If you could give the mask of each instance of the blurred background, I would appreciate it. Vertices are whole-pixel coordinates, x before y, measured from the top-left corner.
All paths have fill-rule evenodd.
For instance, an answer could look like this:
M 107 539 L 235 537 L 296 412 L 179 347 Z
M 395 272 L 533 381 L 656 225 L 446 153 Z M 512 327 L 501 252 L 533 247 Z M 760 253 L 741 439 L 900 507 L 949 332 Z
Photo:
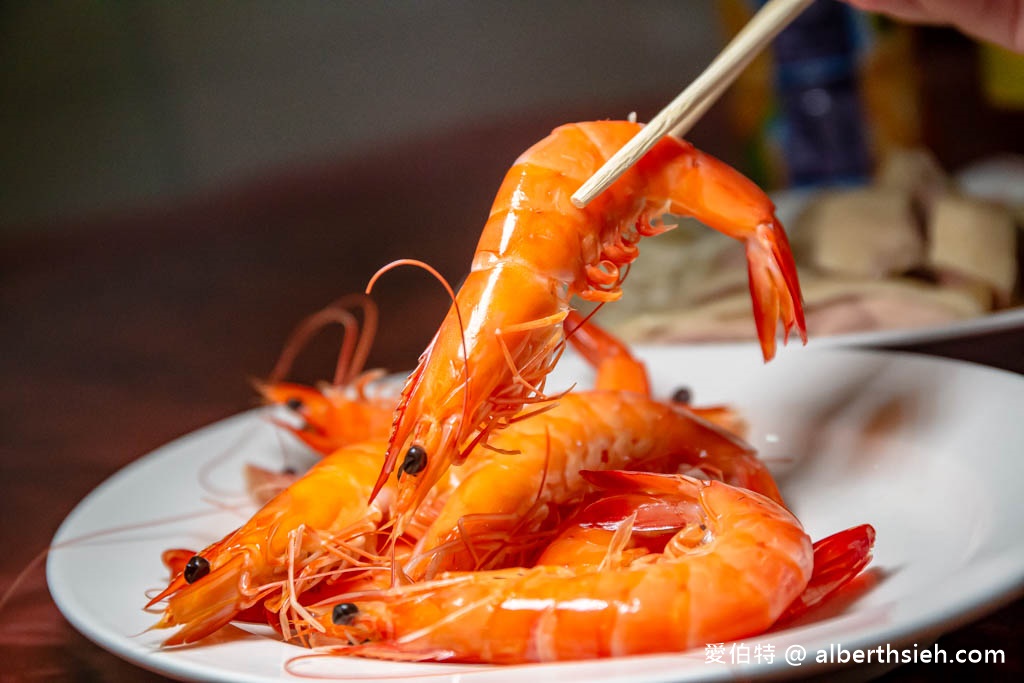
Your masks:
M 5 233 L 66 224 L 66 219 L 178 200 L 347 159 L 368 158 L 381 148 L 470 127 L 547 126 L 551 112 L 599 118 L 624 116 L 633 110 L 648 118 L 708 63 L 754 2 L 737 0 L 547 3 L 543 2 L 483 3 L 443 0 L 417 2 L 175 3 L 21 2 L 0 2 L 0 177 L 0 223 Z M 997 107 L 985 93 L 985 51 L 952 30 L 870 26 L 867 21 L 847 49 L 866 84 L 894 99 L 893 112 L 869 111 L 876 131 L 931 145 L 945 164 L 960 165 L 982 154 L 1021 146 L 1020 112 Z M 697 134 L 721 131 L 716 153 L 741 163 L 736 136 L 765 120 L 766 94 L 749 86 L 736 92 L 748 117 L 710 115 Z
M 590 108 L 594 117 L 625 116 L 629 102 L 647 102 L 693 79 L 722 43 L 713 2 L 482 3 L 454 0 L 414 2 L 178 3 L 6 2 L 0 5 L 0 59 L 4 65 L 0 95 L 3 101 L 0 222 L 15 229 L 76 215 L 186 197 L 291 169 L 373 155 L 376 150 L 440 131 L 497 122 L 510 123 L 553 109 Z

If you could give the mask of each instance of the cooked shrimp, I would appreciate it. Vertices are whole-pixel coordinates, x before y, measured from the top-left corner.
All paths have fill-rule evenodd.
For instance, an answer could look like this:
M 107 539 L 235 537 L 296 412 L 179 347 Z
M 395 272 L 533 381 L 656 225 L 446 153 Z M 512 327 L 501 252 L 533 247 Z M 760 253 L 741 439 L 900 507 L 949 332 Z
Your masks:
M 264 600 L 273 611 L 281 611 L 282 624 L 285 616 L 281 607 L 302 610 L 295 599 L 299 594 L 317 584 L 326 568 L 362 563 L 376 551 L 371 537 L 386 516 L 392 495 L 392 484 L 370 505 L 366 504 L 381 467 L 386 443 L 381 440 L 342 448 L 319 462 L 306 474 L 266 504 L 243 526 L 190 558 L 165 589 L 147 604 L 148 608 L 163 600 L 167 601 L 162 617 L 154 628 L 184 627 L 165 641 L 166 646 L 197 642 L 234 619 L 238 614 Z M 169 565 L 181 565 L 180 551 L 172 551 L 164 556 Z
M 669 230 L 660 218 L 667 213 L 693 216 L 707 225 L 745 243 L 756 324 L 765 360 L 774 356 L 776 329 L 780 320 L 787 335 L 794 327 L 806 338 L 796 271 L 785 234 L 766 195 L 738 172 L 681 140 L 665 137 L 611 187 L 582 210 L 572 205 L 570 195 L 611 155 L 640 129 L 639 123 L 603 121 L 564 125 L 524 153 L 514 164 L 500 188 L 478 244 L 471 270 L 444 320 L 403 390 L 378 488 L 396 467 L 407 477 L 400 481 L 396 532 L 401 532 L 403 520 L 450 465 L 460 463 L 474 443 L 487 440 L 493 430 L 508 424 L 528 404 L 544 399 L 544 382 L 564 345 L 562 327 L 572 295 L 597 302 L 618 299 L 625 267 L 636 258 L 639 238 Z
M 399 394 L 378 382 L 384 373 L 381 369 L 362 372 L 376 332 L 378 315 L 376 305 L 365 294 L 352 294 L 340 298 L 300 322 L 287 340 L 276 365 L 265 382 L 257 383 L 257 388 L 267 403 L 284 406 L 294 413 L 301 421 L 298 426 L 276 419 L 276 424 L 290 432 L 312 449 L 324 455 L 349 444 L 388 436 Z M 344 332 L 332 382 L 313 387 L 284 381 L 299 353 L 313 335 L 332 323 L 342 325 Z M 363 324 L 361 328 L 356 317 L 349 309 L 358 305 L 363 313 Z
M 274 420 L 275 424 L 287 430 L 316 452 L 325 455 L 347 445 L 373 439 L 387 438 L 398 398 L 386 391 L 374 392 L 371 386 L 383 373 L 369 372 L 360 376 L 350 385 L 321 385 L 313 387 L 287 382 L 260 385 L 259 390 L 267 403 L 285 406 L 299 418 L 300 423 L 295 425 L 283 420 Z
M 514 424 L 492 437 L 491 450 L 478 446 L 459 470 L 462 479 L 415 548 L 414 559 L 406 570 L 412 578 L 430 577 L 441 571 L 485 568 L 489 546 L 499 549 L 537 542 L 536 533 L 555 528 L 558 509 L 578 504 L 591 489 L 581 477 L 580 469 L 639 469 L 662 472 L 701 470 L 731 483 L 755 490 L 775 500 L 781 500 L 773 478 L 750 446 L 695 416 L 687 410 L 629 391 L 591 391 L 566 394 L 552 409 Z
M 625 566 L 589 570 L 547 566 L 445 575 L 434 581 L 405 586 L 337 605 L 334 620 L 324 619 L 325 634 L 364 644 L 341 648 L 342 653 L 385 658 L 501 663 L 544 662 L 675 651 L 752 636 L 769 628 L 806 586 L 814 564 L 811 542 L 797 520 L 783 508 L 761 495 L 718 482 L 702 481 L 680 475 L 593 471 L 586 476 L 595 484 L 621 490 L 670 496 L 689 511 L 688 525 L 672 537 L 662 553 L 637 558 Z

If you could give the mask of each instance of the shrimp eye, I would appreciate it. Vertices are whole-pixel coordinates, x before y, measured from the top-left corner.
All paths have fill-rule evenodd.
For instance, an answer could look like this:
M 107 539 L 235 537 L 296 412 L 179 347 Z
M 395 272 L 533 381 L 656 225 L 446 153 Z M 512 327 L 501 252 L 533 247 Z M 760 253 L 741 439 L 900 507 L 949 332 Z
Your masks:
M 210 573 L 210 565 L 208 561 L 199 555 L 194 555 L 187 563 L 183 571 L 183 576 L 187 583 L 191 584 Z
M 359 611 L 358 607 L 354 603 L 347 602 L 337 604 L 332 611 L 332 622 L 336 625 L 350 625 Z
M 400 467 L 400 471 L 410 475 L 415 475 L 421 472 L 427 465 L 427 454 L 425 449 L 417 445 L 413 445 L 408 450 Z
M 297 412 L 302 409 L 303 405 L 304 405 L 302 399 L 295 396 L 293 396 L 288 398 L 285 402 L 286 407 L 292 410 Z
M 692 391 L 687 387 L 679 387 L 673 394 L 671 400 L 676 403 L 689 404 L 692 400 Z

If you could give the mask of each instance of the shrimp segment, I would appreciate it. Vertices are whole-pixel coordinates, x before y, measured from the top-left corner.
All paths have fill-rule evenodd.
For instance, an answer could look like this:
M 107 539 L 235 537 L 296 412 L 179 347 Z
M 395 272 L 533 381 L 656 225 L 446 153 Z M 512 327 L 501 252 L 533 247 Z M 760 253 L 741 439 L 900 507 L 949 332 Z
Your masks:
M 599 571 L 551 566 L 444 575 L 437 580 L 402 587 L 350 604 L 351 619 L 333 634 L 372 642 L 343 648 L 342 653 L 385 658 L 501 663 L 545 662 L 685 650 L 753 635 L 768 629 L 806 586 L 812 571 L 813 558 L 811 541 L 791 513 L 763 496 L 716 481 L 701 481 L 686 476 L 606 471 L 587 473 L 592 482 L 615 489 L 670 495 L 687 513 L 689 523 L 666 544 L 663 553 L 637 558 L 623 567 L 606 567 Z
M 509 423 L 524 406 L 544 398 L 544 381 L 564 346 L 563 325 L 572 295 L 595 301 L 617 300 L 625 267 L 636 258 L 638 239 L 670 229 L 659 221 L 664 213 L 686 214 L 746 243 L 755 315 L 765 360 L 774 356 L 776 327 L 781 320 L 786 334 L 794 327 L 805 337 L 799 285 L 789 247 L 768 196 L 737 172 L 679 139 L 665 138 L 585 209 L 577 209 L 569 196 L 641 127 L 638 123 L 605 121 L 564 125 L 525 152 L 506 175 L 481 236 L 471 270 L 448 313 L 402 392 L 378 489 L 396 467 L 407 476 L 400 483 L 395 532 L 449 466 L 463 461 L 470 445 L 489 438 L 492 431 Z
M 872 559 L 872 551 L 876 533 L 874 528 L 868 524 L 862 524 L 836 533 L 814 543 L 814 568 L 812 576 L 805 590 L 787 609 L 779 619 L 780 623 L 788 622 L 802 615 L 812 608 L 824 602 L 862 572 Z
M 358 562 L 374 550 L 369 540 L 385 516 L 391 496 L 391 487 L 371 505 L 366 504 L 382 463 L 385 445 L 384 440 L 342 448 L 319 462 L 307 473 L 261 508 L 246 524 L 191 558 L 161 593 L 148 602 L 147 608 L 166 599 L 163 615 L 154 628 L 184 627 L 167 639 L 164 645 L 178 645 L 198 641 L 235 619 L 239 613 L 276 594 L 279 599 L 270 601 L 272 610 L 287 607 L 299 593 L 319 583 L 321 570 Z M 179 555 L 166 558 L 180 566 Z

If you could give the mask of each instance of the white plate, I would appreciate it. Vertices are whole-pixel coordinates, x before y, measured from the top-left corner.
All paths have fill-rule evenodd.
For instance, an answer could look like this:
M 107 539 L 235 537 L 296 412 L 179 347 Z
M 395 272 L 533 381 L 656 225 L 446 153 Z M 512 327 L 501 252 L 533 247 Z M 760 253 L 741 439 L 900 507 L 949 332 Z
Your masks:
M 926 647 L 938 635 L 1012 599 L 1024 584 L 1024 457 L 1024 378 L 969 364 L 909 355 L 851 350 L 785 349 L 777 360 L 764 366 L 754 345 L 720 348 L 641 348 L 661 395 L 684 383 L 692 387 L 700 403 L 726 401 L 738 406 L 752 423 L 751 440 L 775 466 L 789 501 L 814 539 L 865 521 L 878 530 L 875 558 L 862 591 L 787 628 L 745 641 L 752 662 L 742 667 L 708 661 L 706 651 L 531 667 L 529 676 L 553 680 L 652 681 L 770 677 L 821 670 L 814 653 L 830 647 Z M 209 487 L 242 491 L 241 462 L 281 465 L 280 441 L 256 411 L 211 426 L 159 449 L 122 470 L 87 497 L 60 527 L 46 572 L 54 599 L 67 618 L 88 637 L 126 660 L 173 677 L 194 680 L 267 681 L 293 679 L 284 666 L 305 650 L 232 627 L 214 643 L 166 651 L 157 648 L 164 633 L 145 631 L 156 619 L 142 610 L 146 592 L 167 579 L 159 557 L 166 547 L 199 547 L 237 525 L 245 512 L 214 508 Z M 379 681 L 412 677 L 456 681 L 517 681 L 525 675 L 522 668 L 497 668 L 322 658 L 305 664 L 303 671 Z M 551 384 L 552 388 L 589 375 L 577 357 L 565 358 Z M 224 460 L 204 478 L 199 470 L 216 455 L 237 446 L 240 439 L 246 442 L 235 457 Z M 805 647 L 811 657 L 799 669 L 786 664 L 782 655 L 793 646 Z M 752 661 L 756 646 L 774 648 L 774 661 Z M 87 535 L 138 522 L 142 526 L 91 538 Z

